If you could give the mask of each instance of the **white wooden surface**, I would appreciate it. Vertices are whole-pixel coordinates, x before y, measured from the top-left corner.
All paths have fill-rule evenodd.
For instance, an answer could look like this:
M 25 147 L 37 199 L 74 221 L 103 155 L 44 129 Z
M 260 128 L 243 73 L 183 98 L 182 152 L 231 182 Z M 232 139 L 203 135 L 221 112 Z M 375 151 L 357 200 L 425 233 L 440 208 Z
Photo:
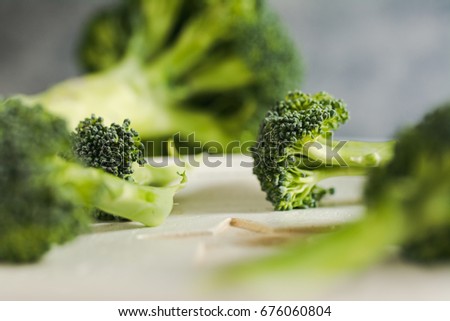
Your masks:
M 227 264 L 276 251 L 278 243 L 293 234 L 297 234 L 312 227 L 330 227 L 356 219 L 363 213 L 363 207 L 357 204 L 361 194 L 362 178 L 344 178 L 327 182 L 337 187 L 338 193 L 326 200 L 324 206 L 317 209 L 273 212 L 270 204 L 266 201 L 250 168 L 241 166 L 242 157 L 234 157 L 231 164 L 224 164 L 216 168 L 200 167 L 189 172 L 189 182 L 184 190 L 179 192 L 173 212 L 162 226 L 151 228 L 145 228 L 135 223 L 111 223 L 95 224 L 90 234 L 82 235 L 72 242 L 52 249 L 40 263 L 21 266 L 0 264 L 0 300 L 157 300 L 273 300 L 278 299 L 293 300 L 306 299 L 397 300 L 450 299 L 450 267 L 446 266 L 431 269 L 409 265 L 399 262 L 388 262 L 334 281 L 327 280 L 317 284 L 307 284 L 282 276 L 252 283 L 221 287 L 209 283 L 216 270 Z

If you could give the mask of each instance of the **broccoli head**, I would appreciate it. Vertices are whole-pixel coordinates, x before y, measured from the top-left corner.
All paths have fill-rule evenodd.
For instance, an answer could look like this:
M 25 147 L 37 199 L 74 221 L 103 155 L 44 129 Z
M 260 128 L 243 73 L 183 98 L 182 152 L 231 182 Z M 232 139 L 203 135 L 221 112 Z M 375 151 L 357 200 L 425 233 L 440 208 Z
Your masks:
M 81 62 L 88 74 L 56 85 L 46 92 L 29 98 L 66 119 L 73 129 L 86 114 L 102 115 L 109 124 L 129 118 L 144 140 L 165 140 L 179 134 L 180 139 L 185 140 L 192 135 L 203 146 L 212 141 L 219 143 L 224 151 L 230 150 L 229 142 L 254 139 L 258 126 L 273 98 L 299 85 L 301 73 L 300 62 L 294 45 L 284 29 L 281 21 L 263 0 L 200 0 L 196 1 L 176 0 L 122 0 L 117 5 L 99 12 L 87 25 L 80 47 Z
M 171 211 L 173 203 L 173 196 L 179 186 L 155 187 L 142 185 L 116 177 L 100 169 L 86 167 L 69 157 L 72 153 L 72 139 L 64 120 L 45 111 L 39 106 L 29 106 L 17 99 L 0 100 L 0 187 L 2 191 L 0 195 L 0 261 L 27 262 L 38 260 L 53 244 L 59 244 L 69 240 L 88 227 L 90 220 L 88 210 L 95 208 L 107 213 L 152 226 L 160 224 Z
M 145 165 L 146 161 L 144 157 L 144 147 L 138 134 L 134 129 L 130 127 L 130 121 L 126 118 L 121 126 L 114 123 L 109 126 L 104 125 L 103 118 L 93 115 L 79 123 L 72 135 L 74 155 L 87 166 L 104 169 L 105 171 L 123 179 L 131 180 L 133 172 L 133 164 Z
M 261 187 L 277 210 L 286 210 L 296 208 L 302 208 L 315 207 L 320 199 L 330 191 L 317 186 L 318 181 L 335 176 L 364 175 L 367 168 L 381 165 L 390 159 L 394 142 L 371 142 L 341 141 L 333 140 L 333 131 L 348 120 L 348 113 L 345 103 L 324 92 L 320 92 L 312 95 L 297 91 L 288 93 L 285 99 L 280 101 L 268 112 L 261 125 L 256 145 L 251 149 L 254 160 L 254 167 L 253 171 L 260 181 Z

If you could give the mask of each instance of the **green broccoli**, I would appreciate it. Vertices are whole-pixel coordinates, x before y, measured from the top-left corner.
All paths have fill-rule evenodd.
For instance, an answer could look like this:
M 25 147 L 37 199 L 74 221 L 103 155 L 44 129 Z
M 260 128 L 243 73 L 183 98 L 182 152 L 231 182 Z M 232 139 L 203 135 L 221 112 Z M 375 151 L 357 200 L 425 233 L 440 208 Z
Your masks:
M 109 126 L 105 125 L 102 118 L 92 115 L 91 117 L 81 121 L 72 134 L 72 148 L 75 155 L 84 165 L 96 168 L 100 168 L 113 175 L 126 180 L 133 181 L 133 163 L 144 165 L 146 162 L 144 158 L 144 147 L 137 132 L 130 128 L 130 122 L 127 118 L 121 126 L 113 123 Z M 111 215 L 99 210 L 95 210 L 94 215 L 97 219 L 104 220 L 114 220 L 123 221 L 123 218 Z
M 39 106 L 29 106 L 17 99 L 0 101 L 0 191 L 0 261 L 25 262 L 38 260 L 53 244 L 59 244 L 69 240 L 87 228 L 90 221 L 87 209 L 97 208 L 105 212 L 151 226 L 159 225 L 171 211 L 173 203 L 173 196 L 179 186 L 157 187 L 140 185 L 114 176 L 101 169 L 89 168 L 72 160 L 72 138 L 63 120 L 45 111 Z
M 80 122 L 73 133 L 72 131 L 71 137 L 73 156 L 79 161 L 88 167 L 100 168 L 113 175 L 141 185 L 146 185 L 162 187 L 170 184 L 180 178 L 180 173 L 185 168 L 182 161 L 177 164 L 173 163 L 169 163 L 168 159 L 162 159 L 160 164 L 148 164 L 144 156 L 144 152 L 145 148 L 137 131 L 130 127 L 131 122 L 126 118 L 121 125 L 113 123 L 109 127 L 104 122 L 103 118 L 92 115 Z
M 87 166 L 98 168 L 102 168 L 107 172 L 126 180 L 132 180 L 133 168 L 134 162 L 143 166 L 146 162 L 144 156 L 144 147 L 138 134 L 134 129 L 130 127 L 130 121 L 126 118 L 121 126 L 114 123 L 106 127 L 102 118 L 93 115 L 79 123 L 72 135 L 74 154 Z
M 401 254 L 404 258 L 424 263 L 429 263 L 441 261 L 450 261 L 450 102 L 443 105 L 424 117 L 422 121 L 414 127 L 403 131 L 400 135 L 394 158 L 387 166 L 372 171 L 365 190 L 365 197 L 368 208 L 368 215 L 400 215 L 405 224 L 398 225 L 396 233 L 403 236 L 399 242 L 401 246 Z M 396 211 L 391 210 L 395 205 Z
M 171 183 L 179 177 L 178 173 L 182 167 L 176 165 L 156 167 L 148 165 L 144 157 L 144 146 L 137 131 L 130 127 L 130 121 L 126 118 L 121 126 L 114 123 L 109 126 L 104 125 L 103 118 L 93 115 L 79 123 L 72 135 L 72 148 L 75 157 L 85 165 L 91 167 L 100 168 L 113 175 L 131 182 L 136 182 L 136 177 L 140 184 L 156 186 L 165 186 Z M 97 210 L 93 213 L 97 219 L 104 220 L 117 220 L 122 221 L 126 219 Z
M 131 120 L 134 127 L 145 141 L 166 140 L 178 133 L 183 141 L 194 134 L 195 140 L 203 146 L 212 141 L 220 143 L 223 150 L 230 151 L 234 146 L 231 142 L 253 139 L 267 106 L 272 104 L 272 98 L 299 84 L 301 72 L 300 63 L 295 46 L 282 26 L 281 21 L 263 0 L 199 0 L 195 1 L 177 0 L 123 0 L 116 6 L 102 11 L 88 23 L 80 48 L 80 54 L 83 66 L 91 73 L 56 85 L 44 93 L 29 97 L 30 101 L 40 103 L 47 109 L 66 119 L 71 127 L 75 128 L 79 120 L 90 114 L 102 115 L 108 123 L 118 123 L 127 117 Z
M 274 256 L 236 266 L 227 271 L 234 279 L 290 269 L 299 273 L 310 275 L 316 273 L 337 273 L 366 266 L 384 258 L 391 252 L 385 251 L 389 245 L 397 245 L 401 256 L 405 259 L 424 264 L 450 262 L 450 102 L 426 115 L 419 124 L 400 133 L 393 157 L 385 166 L 373 169 L 370 173 L 365 192 L 367 208 L 366 215 L 360 220 L 343 227 L 333 233 L 313 238 L 306 242 L 304 240 L 294 241 Z
M 288 93 L 285 99 L 278 102 L 267 114 L 261 125 L 256 145 L 251 149 L 254 161 L 254 173 L 259 179 L 262 190 L 266 192 L 268 200 L 272 202 L 276 210 L 287 210 L 297 208 L 307 208 L 317 206 L 317 202 L 325 195 L 334 191 L 322 188 L 316 185 L 323 179 L 340 176 L 359 175 L 364 175 L 369 168 L 384 164 L 391 158 L 394 141 L 378 142 L 339 141 L 332 139 L 333 131 L 348 120 L 348 113 L 345 103 L 324 92 L 309 95 L 298 91 Z

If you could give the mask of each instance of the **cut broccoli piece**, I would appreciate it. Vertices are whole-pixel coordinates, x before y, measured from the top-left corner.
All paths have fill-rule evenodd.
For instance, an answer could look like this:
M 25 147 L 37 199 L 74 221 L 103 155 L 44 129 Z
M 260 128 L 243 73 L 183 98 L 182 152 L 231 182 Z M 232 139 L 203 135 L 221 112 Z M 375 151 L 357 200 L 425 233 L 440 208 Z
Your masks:
M 365 191 L 367 214 L 360 220 L 343 227 L 335 232 L 310 239 L 308 243 L 303 240 L 293 241 L 275 255 L 232 267 L 226 274 L 234 280 L 290 270 L 305 275 L 330 273 L 334 274 L 367 266 L 384 258 L 390 253 L 386 250 L 389 245 L 397 245 L 401 256 L 412 261 L 429 264 L 450 261 L 450 102 L 427 114 L 421 122 L 414 127 L 405 130 L 399 134 L 393 158 L 385 166 L 372 169 Z
M 259 179 L 262 190 L 266 192 L 268 200 L 272 202 L 276 210 L 287 210 L 297 208 L 304 208 L 315 207 L 322 197 L 329 192 L 316 185 L 320 180 L 337 176 L 364 175 L 367 169 L 384 164 L 391 158 L 392 150 L 394 145 L 394 141 L 376 142 L 339 141 L 332 139 L 333 131 L 348 120 L 348 114 L 346 106 L 342 100 L 336 99 L 325 92 L 321 92 L 311 95 L 297 91 L 288 93 L 285 99 L 278 102 L 267 114 L 261 125 L 257 143 L 252 149 L 254 164 L 253 172 Z
M 131 182 L 135 182 L 141 185 L 162 186 L 167 186 L 181 176 L 179 175 L 182 167 L 173 165 L 156 167 L 148 165 L 144 157 L 144 146 L 137 131 L 130 127 L 131 123 L 128 119 L 124 120 L 121 126 L 114 123 L 109 126 L 104 124 L 103 118 L 94 115 L 81 121 L 75 130 L 72 134 L 72 147 L 75 157 L 85 165 L 91 167 L 100 168 L 113 175 Z M 99 210 L 95 210 L 93 215 L 100 220 L 112 220 L 125 221 L 123 217 L 111 215 Z
M 300 62 L 294 45 L 284 29 L 280 20 L 262 0 L 200 0 L 196 1 L 176 0 L 122 0 L 118 5 L 99 12 L 87 26 L 80 49 L 82 63 L 90 74 L 60 83 L 43 93 L 28 98 L 33 102 L 39 102 L 47 109 L 66 119 L 71 128 L 75 128 L 79 120 L 90 114 L 102 115 L 107 123 L 118 123 L 128 117 L 144 141 L 165 140 L 178 133 L 183 140 L 193 134 L 202 147 L 211 141 L 218 142 L 224 151 L 229 151 L 236 145 L 228 143 L 254 139 L 260 121 L 275 97 L 299 85 L 301 73 Z
M 29 106 L 17 99 L 0 101 L 0 192 L 0 261 L 25 262 L 38 260 L 53 244 L 59 244 L 69 240 L 88 227 L 89 217 L 86 209 L 98 208 L 102 211 L 151 226 L 160 224 L 171 211 L 173 203 L 173 196 L 179 186 L 160 187 L 142 186 L 114 176 L 100 169 L 89 168 L 67 158 L 71 153 L 72 147 L 70 134 L 63 120 L 45 111 L 39 106 Z
M 144 146 L 141 142 L 138 134 L 134 129 L 130 128 L 130 122 L 127 118 L 121 126 L 114 123 L 109 126 L 105 125 L 102 118 L 94 115 L 81 121 L 72 135 L 72 141 L 74 154 L 84 165 L 96 168 L 100 168 L 113 175 L 130 181 L 134 181 L 132 175 L 134 171 L 133 164 L 144 165 L 146 162 L 144 158 Z M 99 210 L 95 210 L 93 215 L 100 220 L 114 220 L 123 221 L 124 218 L 114 216 Z

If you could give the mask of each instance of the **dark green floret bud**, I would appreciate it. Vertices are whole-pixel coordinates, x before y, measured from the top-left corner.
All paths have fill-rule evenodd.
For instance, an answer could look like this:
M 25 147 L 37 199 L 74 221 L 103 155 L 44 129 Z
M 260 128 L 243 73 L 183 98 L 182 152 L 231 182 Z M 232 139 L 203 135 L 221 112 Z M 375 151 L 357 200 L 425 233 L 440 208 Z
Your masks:
M 72 135 L 73 141 L 73 149 L 76 156 L 87 166 L 104 169 L 107 172 L 124 179 L 130 179 L 133 172 L 133 164 L 136 163 L 142 165 L 146 163 L 144 156 L 144 147 L 138 133 L 130 127 L 130 122 L 127 118 L 121 126 L 113 123 L 109 127 L 104 124 L 103 118 L 92 115 L 91 118 L 87 118 L 80 122 Z

